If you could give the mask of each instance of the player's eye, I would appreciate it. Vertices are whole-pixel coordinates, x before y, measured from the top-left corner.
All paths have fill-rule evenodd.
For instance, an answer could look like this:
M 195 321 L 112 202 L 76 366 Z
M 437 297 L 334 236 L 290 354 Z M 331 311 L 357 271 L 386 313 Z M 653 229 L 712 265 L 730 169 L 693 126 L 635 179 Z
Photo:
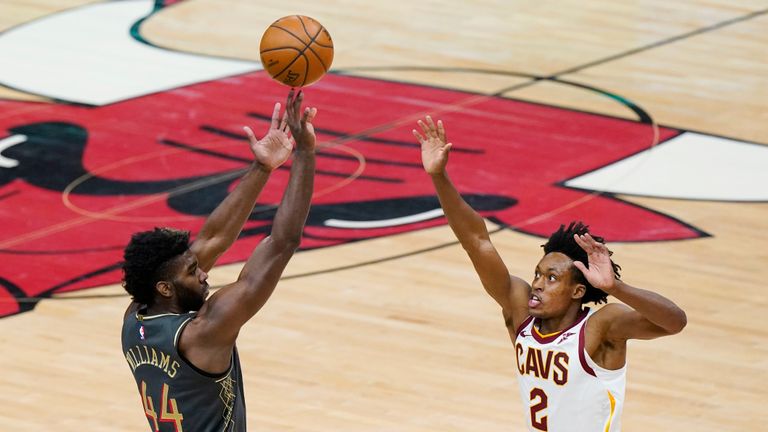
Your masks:
M 556 276 L 554 274 L 550 274 L 552 275 L 549 275 L 548 280 L 550 281 L 554 281 L 556 280 Z

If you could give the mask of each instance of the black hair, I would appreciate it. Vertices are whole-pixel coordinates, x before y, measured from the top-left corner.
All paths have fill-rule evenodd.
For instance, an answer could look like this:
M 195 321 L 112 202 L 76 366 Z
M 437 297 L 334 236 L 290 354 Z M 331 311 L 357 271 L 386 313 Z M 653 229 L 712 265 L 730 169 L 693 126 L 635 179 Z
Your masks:
M 560 252 L 567 256 L 574 261 L 580 261 L 588 268 L 589 266 L 587 253 L 578 244 L 574 239 L 574 234 L 583 235 L 589 233 L 595 241 L 605 244 L 604 239 L 589 232 L 589 227 L 579 221 L 570 223 L 567 228 L 562 224 L 556 232 L 550 236 L 546 244 L 542 245 L 545 255 L 554 252 Z M 576 278 L 577 282 L 586 286 L 586 292 L 581 300 L 582 304 L 592 302 L 598 304 L 607 302 L 607 294 L 603 291 L 591 285 L 586 279 L 581 271 L 572 265 L 572 275 Z M 610 260 L 616 280 L 620 278 L 620 271 L 621 267 Z M 613 254 L 609 249 L 609 255 Z
M 155 283 L 170 276 L 167 273 L 169 269 L 167 265 L 172 259 L 185 253 L 189 248 L 190 232 L 156 227 L 152 230 L 133 234 L 129 243 L 124 250 L 124 261 L 121 266 L 124 274 L 123 286 L 136 302 L 150 306 L 154 302 L 155 294 Z

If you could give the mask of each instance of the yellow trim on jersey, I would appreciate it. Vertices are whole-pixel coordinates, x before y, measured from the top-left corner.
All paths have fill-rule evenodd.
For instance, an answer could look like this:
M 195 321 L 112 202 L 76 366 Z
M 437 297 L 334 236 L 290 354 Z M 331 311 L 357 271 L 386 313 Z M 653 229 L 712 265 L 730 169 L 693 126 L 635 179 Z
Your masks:
M 614 416 L 616 403 L 614 398 L 610 392 L 611 391 L 607 391 L 610 403 L 610 414 L 605 428 L 605 432 L 609 432 L 610 430 L 611 425 L 613 416 Z
M 534 326 L 532 326 L 534 330 L 540 337 L 544 338 L 551 337 L 558 334 L 563 332 L 562 330 L 547 334 L 543 334 Z
M 136 318 L 139 320 L 149 320 L 163 317 L 168 316 L 179 316 L 184 314 L 171 313 L 167 313 L 155 315 L 147 316 L 149 315 L 142 315 L 138 313 L 138 310 L 136 313 Z
M 176 332 L 174 336 L 174 346 L 178 348 L 178 339 L 181 331 L 185 326 L 192 318 L 193 317 L 190 317 L 187 319 L 178 327 Z

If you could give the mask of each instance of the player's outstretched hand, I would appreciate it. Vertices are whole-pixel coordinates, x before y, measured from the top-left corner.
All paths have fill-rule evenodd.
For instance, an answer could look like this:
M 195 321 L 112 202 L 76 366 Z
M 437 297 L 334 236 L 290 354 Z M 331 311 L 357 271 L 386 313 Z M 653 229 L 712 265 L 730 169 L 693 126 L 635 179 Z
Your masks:
M 582 272 L 587 280 L 593 286 L 609 294 L 613 291 L 617 282 L 610 259 L 610 252 L 605 244 L 598 242 L 588 234 L 582 235 L 574 234 L 574 239 L 587 254 L 589 267 L 588 269 L 582 262 L 574 261 L 574 265 Z
M 418 123 L 423 133 L 423 135 L 415 129 L 412 130 L 413 134 L 421 145 L 421 151 L 423 167 L 428 174 L 433 175 L 438 175 L 443 173 L 448 161 L 448 157 L 452 144 L 447 142 L 444 126 L 441 120 L 438 120 L 436 127 L 430 116 L 426 116 L 425 121 L 419 120 Z
M 257 140 L 252 130 L 248 127 L 243 127 L 248 136 L 251 150 L 254 155 L 256 161 L 264 171 L 272 171 L 284 163 L 290 156 L 293 145 L 287 133 L 288 126 L 285 118 L 280 115 L 281 107 L 280 103 L 276 103 L 273 111 L 270 128 L 264 137 Z
M 314 151 L 316 142 L 316 138 L 314 128 L 312 122 L 317 113 L 316 107 L 305 107 L 302 113 L 303 92 L 301 90 L 294 98 L 294 88 L 289 93 L 286 107 L 287 119 L 288 124 L 294 139 L 295 139 L 298 150 Z

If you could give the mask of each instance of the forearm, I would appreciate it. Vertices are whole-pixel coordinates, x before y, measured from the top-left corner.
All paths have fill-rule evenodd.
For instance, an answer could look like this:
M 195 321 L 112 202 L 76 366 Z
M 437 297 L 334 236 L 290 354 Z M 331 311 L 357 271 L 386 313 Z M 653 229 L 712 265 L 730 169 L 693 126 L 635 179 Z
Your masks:
M 445 173 L 438 175 L 433 175 L 432 179 L 438 194 L 439 199 L 450 226 L 469 257 L 487 293 L 503 307 L 506 316 L 512 316 L 514 306 L 510 295 L 512 288 L 512 280 L 504 263 L 495 248 L 492 244 L 483 218 L 462 198 Z M 525 293 L 527 303 L 527 288 Z
M 617 279 L 615 289 L 610 292 L 614 297 L 632 308 L 651 322 L 672 334 L 680 332 L 685 326 L 687 322 L 687 318 L 685 312 L 673 302 L 660 294 L 631 286 Z
M 291 168 L 290 179 L 287 187 L 275 216 L 271 236 L 273 241 L 284 243 L 292 243 L 298 246 L 309 211 L 311 199 L 313 193 L 315 166 L 315 154 L 313 150 L 297 150 L 294 154 L 294 158 Z
M 237 238 L 244 224 L 253 210 L 256 200 L 266 184 L 271 172 L 264 169 L 258 162 L 254 162 L 242 177 L 239 183 L 215 209 L 207 219 L 196 239 L 208 242 L 208 247 L 215 249 L 209 252 L 214 255 L 218 255 L 228 249 Z
M 244 281 L 242 294 L 237 307 L 244 313 L 245 320 L 257 312 L 271 295 L 285 267 L 300 243 L 303 227 L 308 214 L 313 188 L 315 161 L 314 152 L 297 150 L 294 155 L 289 182 L 275 216 L 271 234 L 262 240 L 244 266 L 238 278 Z
M 218 302 L 215 310 L 222 311 L 220 316 L 221 326 L 229 330 L 234 339 L 239 328 L 263 306 L 272 294 L 288 262 L 299 245 L 304 224 L 308 214 L 313 188 L 315 156 L 313 151 L 296 150 L 291 168 L 290 178 L 275 216 L 271 234 L 262 240 L 245 263 L 236 283 L 218 293 Z
M 449 178 L 446 172 L 440 174 L 432 175 L 431 178 L 438 195 L 439 200 L 450 226 L 457 238 L 462 244 L 466 248 L 473 239 L 489 237 L 483 218 L 462 198 Z

